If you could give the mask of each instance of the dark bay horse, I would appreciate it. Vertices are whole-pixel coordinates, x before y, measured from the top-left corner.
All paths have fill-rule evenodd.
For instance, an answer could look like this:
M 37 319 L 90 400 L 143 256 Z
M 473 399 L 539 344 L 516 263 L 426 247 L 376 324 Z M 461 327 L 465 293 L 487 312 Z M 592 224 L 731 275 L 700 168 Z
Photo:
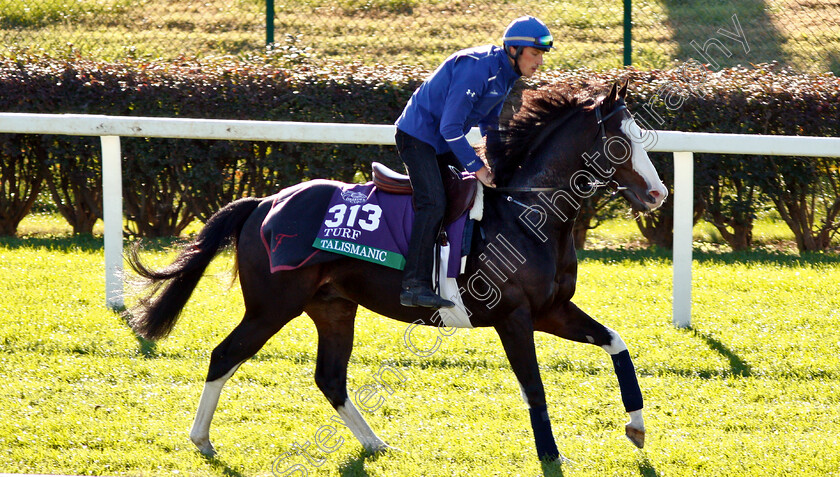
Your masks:
M 643 447 L 645 430 L 642 415 L 642 397 L 628 349 L 618 333 L 594 320 L 571 302 L 576 286 L 577 261 L 571 231 L 580 202 L 597 187 L 609 185 L 621 193 L 639 213 L 659 207 L 668 194 L 640 143 L 642 133 L 625 106 L 627 85 L 613 85 L 608 93 L 558 86 L 525 92 L 521 109 L 493 142 L 489 140 L 486 153 L 496 174 L 497 189 L 484 189 L 484 213 L 463 273 L 457 280 L 473 327 L 495 327 L 529 409 L 538 457 L 542 459 L 560 459 L 551 428 L 535 348 L 535 330 L 603 348 L 612 358 L 625 410 L 631 415 L 625 433 L 636 446 Z M 358 305 L 402 322 L 442 326 L 439 314 L 428 309 L 403 307 L 398 301 L 402 271 L 338 255 L 325 262 L 272 274 L 259 228 L 274 202 L 303 196 L 306 205 L 324 212 L 338 182 L 315 180 L 285 189 L 269 199 L 247 198 L 234 201 L 213 215 L 198 235 L 167 268 L 155 272 L 140 263 L 136 248 L 128 256 L 131 267 L 152 284 L 152 291 L 129 311 L 130 324 L 137 334 L 152 340 L 167 336 L 211 260 L 227 243 L 235 242 L 237 263 L 246 310 L 241 322 L 213 351 L 190 438 L 203 454 L 214 454 L 208 431 L 223 387 L 235 371 L 287 323 L 304 312 L 313 320 L 319 337 L 314 381 L 366 451 L 377 452 L 388 448 L 361 416 L 346 392 L 347 368 L 353 345 L 354 321 Z M 302 223 L 300 233 L 313 227 Z

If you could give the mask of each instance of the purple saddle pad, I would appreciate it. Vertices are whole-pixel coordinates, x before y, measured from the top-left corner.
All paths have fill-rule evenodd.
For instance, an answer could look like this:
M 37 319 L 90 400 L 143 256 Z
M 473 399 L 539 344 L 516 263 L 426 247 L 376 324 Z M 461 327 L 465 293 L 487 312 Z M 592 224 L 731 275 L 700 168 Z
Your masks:
M 294 217 L 288 213 L 275 213 L 274 207 L 268 214 L 262 226 L 263 241 L 269 256 L 272 271 L 289 270 L 326 261 L 329 256 L 325 251 L 403 270 L 414 217 L 411 195 L 396 195 L 380 191 L 372 183 L 360 184 L 349 184 L 335 183 L 336 186 L 323 217 L 313 218 L 310 214 L 307 220 L 318 220 L 319 231 L 314 236 L 307 233 L 293 235 L 281 221 L 300 220 L 299 216 Z M 463 215 L 447 227 L 450 255 L 448 265 L 449 277 L 456 277 L 460 271 L 462 243 L 467 214 Z M 283 207 L 282 202 L 275 207 Z

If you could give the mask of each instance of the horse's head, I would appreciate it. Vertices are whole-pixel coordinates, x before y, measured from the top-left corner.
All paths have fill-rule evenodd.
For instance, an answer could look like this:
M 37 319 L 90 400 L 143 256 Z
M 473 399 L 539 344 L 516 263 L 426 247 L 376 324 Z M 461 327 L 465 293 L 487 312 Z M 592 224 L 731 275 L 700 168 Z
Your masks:
M 487 134 L 486 152 L 501 190 L 537 191 L 545 188 L 570 191 L 581 199 L 593 194 L 593 186 L 610 185 L 621 191 L 635 209 L 643 211 L 653 210 L 660 206 L 668 194 L 642 145 L 643 134 L 626 107 L 627 82 L 619 88 L 615 83 L 606 96 L 595 94 L 590 86 L 576 88 L 562 84 L 524 92 L 521 110 L 495 135 Z
M 619 190 L 635 209 L 649 211 L 658 208 L 669 194 L 643 147 L 643 133 L 628 110 L 625 104 L 628 82 L 619 87 L 617 83 L 613 85 L 606 97 L 596 103 L 591 111 L 597 130 L 594 152 L 587 153 L 584 157 L 586 165 L 590 171 Z

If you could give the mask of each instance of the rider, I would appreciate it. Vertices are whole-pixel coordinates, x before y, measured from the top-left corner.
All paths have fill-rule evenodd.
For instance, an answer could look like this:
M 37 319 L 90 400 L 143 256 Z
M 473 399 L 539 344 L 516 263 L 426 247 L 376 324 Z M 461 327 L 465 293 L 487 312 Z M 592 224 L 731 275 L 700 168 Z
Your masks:
M 553 39 L 546 25 L 536 17 L 524 16 L 511 21 L 504 33 L 503 48 L 492 45 L 470 48 L 454 53 L 428 77 L 414 93 L 397 121 L 396 145 L 410 177 L 414 193 L 415 217 L 405 265 L 400 301 L 402 305 L 436 308 L 455 306 L 452 302 L 437 295 L 432 289 L 434 245 L 445 211 L 446 199 L 439 166 L 459 163 L 488 187 L 495 187 L 493 173 L 478 156 L 464 135 L 478 124 L 483 135 L 490 129 L 497 128 L 503 104 L 515 81 L 521 76 L 531 77 L 543 62 L 543 54 L 553 47 Z

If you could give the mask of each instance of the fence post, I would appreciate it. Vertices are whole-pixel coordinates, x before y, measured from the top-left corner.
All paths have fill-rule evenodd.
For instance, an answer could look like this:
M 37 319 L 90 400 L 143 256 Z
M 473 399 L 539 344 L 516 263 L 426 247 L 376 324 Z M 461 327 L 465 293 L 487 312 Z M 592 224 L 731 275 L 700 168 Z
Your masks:
M 122 185 L 120 136 L 101 136 L 102 156 L 103 214 L 103 219 L 105 228 L 104 235 L 106 305 L 114 310 L 124 307 L 122 274 L 122 253 L 123 249 L 122 236 Z
M 686 328 L 691 326 L 692 257 L 693 237 L 693 218 L 694 214 L 693 205 L 693 152 L 674 152 L 674 167 L 673 254 L 673 323 L 675 327 Z
M 266 46 L 275 43 L 274 34 L 274 0 L 266 0 Z
M 624 62 L 624 66 L 628 66 L 632 65 L 632 0 L 624 0 Z

